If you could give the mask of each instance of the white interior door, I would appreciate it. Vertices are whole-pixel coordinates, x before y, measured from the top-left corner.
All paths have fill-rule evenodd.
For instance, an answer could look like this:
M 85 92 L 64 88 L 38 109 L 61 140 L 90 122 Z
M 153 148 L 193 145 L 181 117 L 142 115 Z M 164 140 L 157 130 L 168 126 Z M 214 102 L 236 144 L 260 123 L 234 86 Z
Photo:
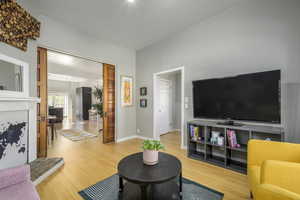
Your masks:
M 171 81 L 162 79 L 159 79 L 158 82 L 158 107 L 157 105 L 158 111 L 158 118 L 157 122 L 159 134 L 160 135 L 167 133 L 171 131 L 172 120 L 171 119 L 172 115 L 171 94 Z

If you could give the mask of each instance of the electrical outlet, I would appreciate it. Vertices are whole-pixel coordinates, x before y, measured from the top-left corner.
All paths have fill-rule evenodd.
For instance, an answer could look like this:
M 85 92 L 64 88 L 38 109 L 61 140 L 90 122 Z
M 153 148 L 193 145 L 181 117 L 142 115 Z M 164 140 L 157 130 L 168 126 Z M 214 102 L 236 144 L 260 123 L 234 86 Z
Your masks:
M 142 131 L 139 129 L 137 129 L 137 133 L 140 133 Z
M 189 106 L 186 102 L 185 104 L 185 109 L 188 109 L 189 107 Z

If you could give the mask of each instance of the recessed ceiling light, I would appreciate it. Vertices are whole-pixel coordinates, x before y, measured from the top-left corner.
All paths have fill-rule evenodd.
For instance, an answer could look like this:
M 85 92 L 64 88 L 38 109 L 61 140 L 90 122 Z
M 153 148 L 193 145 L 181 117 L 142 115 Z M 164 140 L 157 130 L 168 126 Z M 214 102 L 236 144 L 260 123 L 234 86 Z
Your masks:
M 135 0 L 126 0 L 130 3 L 134 3 Z

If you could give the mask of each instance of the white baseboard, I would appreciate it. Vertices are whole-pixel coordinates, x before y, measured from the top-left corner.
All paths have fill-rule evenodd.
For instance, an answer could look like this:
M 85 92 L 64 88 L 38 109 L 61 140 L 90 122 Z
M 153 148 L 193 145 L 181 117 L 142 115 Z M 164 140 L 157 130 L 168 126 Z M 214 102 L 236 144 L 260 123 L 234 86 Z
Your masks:
M 181 149 L 187 149 L 187 148 L 186 144 L 185 146 L 181 146 Z
M 63 160 L 58 163 L 52 168 L 45 173 L 40 177 L 33 182 L 34 185 L 36 186 L 44 180 L 55 172 L 61 167 L 64 165 L 64 160 Z
M 135 135 L 126 137 L 118 139 L 117 138 L 117 143 L 123 142 L 129 140 L 137 138 L 137 136 Z
M 153 138 L 146 137 L 138 135 L 132 135 L 134 136 L 125 137 L 117 140 L 117 143 L 124 142 L 128 140 L 134 139 L 149 140 L 153 140 Z M 181 149 L 185 149 L 186 151 L 187 147 L 185 144 L 185 146 L 181 146 Z
M 146 140 L 153 140 L 153 138 L 150 138 L 137 135 L 136 137 L 139 139 Z
M 153 140 L 153 138 L 144 137 L 139 135 L 132 135 L 134 136 L 125 137 L 117 140 L 117 143 L 123 142 L 128 140 L 135 139 L 149 140 Z
M 171 133 L 176 132 L 181 132 L 181 130 L 179 129 L 172 129 L 168 131 L 160 134 L 160 136 Z

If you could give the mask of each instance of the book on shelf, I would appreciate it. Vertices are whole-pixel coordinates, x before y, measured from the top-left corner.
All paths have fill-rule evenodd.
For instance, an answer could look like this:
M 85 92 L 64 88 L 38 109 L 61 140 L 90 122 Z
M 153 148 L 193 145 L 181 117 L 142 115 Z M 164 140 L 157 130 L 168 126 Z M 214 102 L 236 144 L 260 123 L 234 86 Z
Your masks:
M 200 128 L 199 127 L 190 125 L 190 136 L 191 140 L 197 141 L 202 139 L 202 136 L 200 132 Z
M 193 132 L 194 129 L 192 125 L 189 126 L 190 131 L 189 129 L 190 137 L 192 139 L 194 135 Z
M 236 148 L 240 146 L 237 144 L 237 140 L 235 131 L 233 130 L 227 130 L 227 135 L 228 143 L 229 147 L 234 148 Z

